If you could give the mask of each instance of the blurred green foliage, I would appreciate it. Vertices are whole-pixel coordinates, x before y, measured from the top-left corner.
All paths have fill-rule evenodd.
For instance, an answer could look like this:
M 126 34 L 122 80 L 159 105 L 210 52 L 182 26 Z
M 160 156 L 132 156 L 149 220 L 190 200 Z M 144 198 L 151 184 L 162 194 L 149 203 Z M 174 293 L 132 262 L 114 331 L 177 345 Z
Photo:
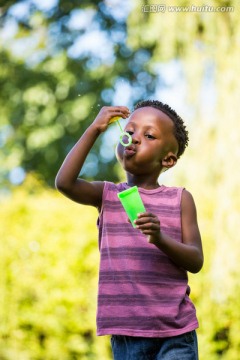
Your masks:
M 109 347 L 107 339 L 101 338 L 96 339 L 95 330 L 95 321 L 99 257 L 98 253 L 96 219 L 98 214 L 91 208 L 87 208 L 71 203 L 56 192 L 42 188 L 34 177 L 29 177 L 24 186 L 15 192 L 9 201 L 2 202 L 0 211 L 1 227 L 1 250 L 0 257 L 1 269 L 0 284 L 1 301 L 0 310 L 0 360 L 39 360 L 108 359 Z
M 105 1 L 92 1 L 92 2 L 60 0 L 47 11 L 41 5 L 41 1 L 32 3 L 22 0 L 11 6 L 12 2 L 7 2 L 0 10 L 3 14 L 1 21 L 2 30 L 0 60 L 0 105 L 1 111 L 0 134 L 0 148 L 5 147 L 0 157 L 4 165 L 0 170 L 2 183 L 7 186 L 9 175 L 13 169 L 20 166 L 27 172 L 34 170 L 49 184 L 53 186 L 55 176 L 63 159 L 86 128 L 93 120 L 102 106 L 112 104 L 113 100 L 118 105 L 131 105 L 139 99 L 150 95 L 155 89 L 154 73 L 149 66 L 152 46 L 134 51 L 126 44 L 126 14 L 122 13 L 122 18 L 118 20 Z M 114 162 L 114 142 L 102 137 L 93 148 L 83 175 L 89 178 L 95 176 L 117 180 L 119 175 L 112 170 Z M 131 103 L 123 104 L 114 97 L 119 84 L 132 89 Z

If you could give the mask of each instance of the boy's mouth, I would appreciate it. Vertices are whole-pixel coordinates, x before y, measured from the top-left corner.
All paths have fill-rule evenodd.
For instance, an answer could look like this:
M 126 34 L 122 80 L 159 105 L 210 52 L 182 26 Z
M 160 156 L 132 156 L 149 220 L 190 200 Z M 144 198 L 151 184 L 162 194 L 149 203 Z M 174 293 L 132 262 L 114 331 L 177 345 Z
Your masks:
M 124 150 L 124 154 L 127 156 L 132 156 L 136 153 L 136 149 L 134 145 L 129 145 L 131 146 L 127 146 Z

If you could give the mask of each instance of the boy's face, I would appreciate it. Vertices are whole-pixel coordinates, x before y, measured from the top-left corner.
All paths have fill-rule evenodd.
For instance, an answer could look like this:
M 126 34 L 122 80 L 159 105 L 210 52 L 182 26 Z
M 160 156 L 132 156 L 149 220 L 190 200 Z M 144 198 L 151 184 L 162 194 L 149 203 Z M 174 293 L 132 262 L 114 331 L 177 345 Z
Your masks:
M 175 165 L 177 158 L 178 144 L 173 132 L 174 125 L 171 119 L 166 114 L 159 110 L 151 107 L 143 107 L 134 111 L 130 117 L 128 122 L 125 127 L 124 131 L 128 132 L 132 137 L 132 144 L 124 148 L 119 142 L 117 149 L 117 157 L 124 169 L 126 171 L 136 175 L 153 174 L 159 175 L 164 168 L 169 168 Z

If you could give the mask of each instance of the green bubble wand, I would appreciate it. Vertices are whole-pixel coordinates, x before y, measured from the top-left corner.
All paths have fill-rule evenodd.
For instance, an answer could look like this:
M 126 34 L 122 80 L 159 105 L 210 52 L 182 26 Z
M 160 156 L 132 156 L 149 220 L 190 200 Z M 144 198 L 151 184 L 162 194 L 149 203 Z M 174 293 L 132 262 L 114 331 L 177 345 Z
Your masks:
M 115 117 L 113 117 L 109 123 L 116 122 L 117 122 L 118 125 L 120 129 L 121 133 L 119 140 L 120 143 L 125 147 L 130 146 L 132 142 L 132 138 L 130 134 L 124 131 L 123 130 L 119 121 L 119 119 L 122 117 L 117 116 Z M 127 139 L 127 143 L 126 141 Z

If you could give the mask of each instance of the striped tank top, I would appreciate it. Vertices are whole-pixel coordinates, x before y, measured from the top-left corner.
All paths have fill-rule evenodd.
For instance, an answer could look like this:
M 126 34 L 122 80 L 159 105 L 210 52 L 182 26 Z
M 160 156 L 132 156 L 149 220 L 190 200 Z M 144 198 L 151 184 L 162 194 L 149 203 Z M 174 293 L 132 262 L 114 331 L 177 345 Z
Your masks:
M 174 264 L 171 259 L 154 245 L 148 243 L 147 237 L 129 223 L 125 212 L 116 194 L 130 187 L 126 183 L 116 184 L 105 182 L 103 193 L 102 209 L 98 217 L 100 262 L 97 319 L 97 335 L 122 335 L 148 337 L 166 337 L 175 336 L 196 329 L 198 325 L 195 308 L 189 297 L 190 291 L 187 273 L 184 269 Z M 157 189 L 149 190 L 138 188 L 147 212 L 155 213 L 159 218 L 162 232 L 181 243 L 181 202 L 182 188 L 161 186 Z

